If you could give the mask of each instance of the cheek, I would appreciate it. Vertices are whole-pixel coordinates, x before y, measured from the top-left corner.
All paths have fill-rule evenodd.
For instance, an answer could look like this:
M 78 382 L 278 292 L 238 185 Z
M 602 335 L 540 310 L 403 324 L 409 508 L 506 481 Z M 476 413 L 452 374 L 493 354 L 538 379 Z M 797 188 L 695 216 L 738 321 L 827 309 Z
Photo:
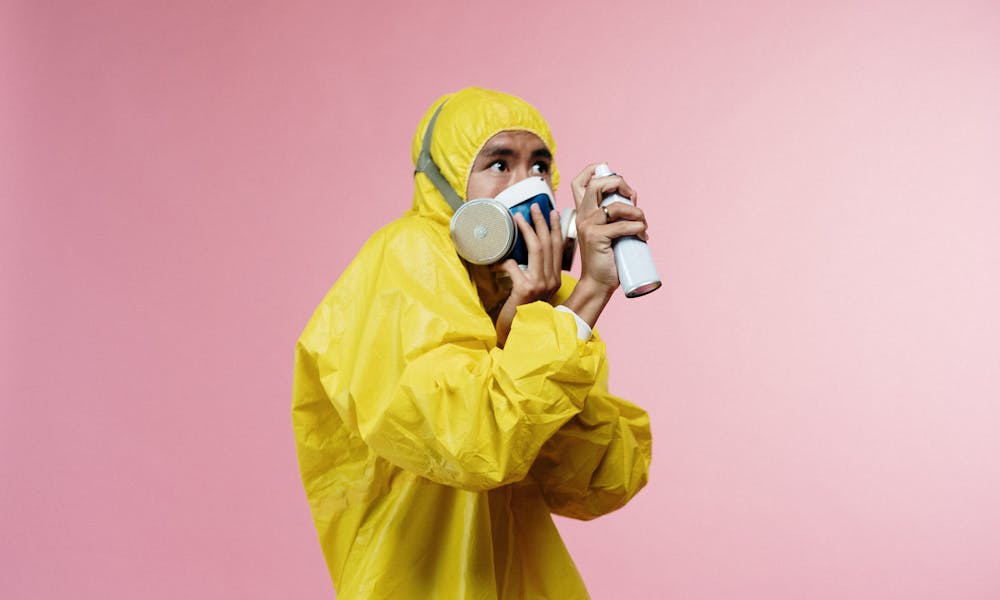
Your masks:
M 505 183 L 488 171 L 481 171 L 471 174 L 468 182 L 466 198 L 468 200 L 480 198 L 493 198 L 506 187 Z

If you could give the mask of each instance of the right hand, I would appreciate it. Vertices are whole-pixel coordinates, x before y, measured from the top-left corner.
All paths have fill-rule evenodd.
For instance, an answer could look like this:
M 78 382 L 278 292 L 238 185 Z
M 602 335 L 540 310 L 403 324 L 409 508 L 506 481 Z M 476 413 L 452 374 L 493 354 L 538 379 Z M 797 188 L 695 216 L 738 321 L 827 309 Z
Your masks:
M 532 223 L 530 224 L 519 214 L 515 214 L 514 219 L 528 250 L 528 268 L 523 270 L 512 258 L 492 267 L 494 271 L 501 271 L 507 274 L 511 281 L 511 293 L 501 309 L 496 324 L 498 346 L 502 347 L 505 343 L 518 306 L 540 300 L 547 300 L 561 288 L 561 261 L 563 242 L 558 211 L 553 210 L 550 214 L 550 222 L 546 224 L 545 219 L 537 205 L 532 205 L 531 210 Z

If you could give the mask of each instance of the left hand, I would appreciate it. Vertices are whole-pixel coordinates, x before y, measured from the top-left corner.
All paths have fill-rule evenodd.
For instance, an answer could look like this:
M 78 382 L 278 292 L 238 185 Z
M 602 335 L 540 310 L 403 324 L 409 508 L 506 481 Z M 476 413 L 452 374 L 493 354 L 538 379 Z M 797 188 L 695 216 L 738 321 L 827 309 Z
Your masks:
M 645 241 L 647 224 L 642 209 L 622 202 L 615 202 L 602 209 L 600 204 L 607 194 L 616 193 L 628 198 L 634 203 L 638 200 L 635 190 L 620 176 L 593 178 L 597 163 L 586 166 L 572 181 L 572 189 L 576 206 L 576 225 L 582 266 L 580 281 L 563 304 L 593 327 L 619 284 L 619 279 L 612 248 L 613 240 L 625 236 L 634 235 Z
M 646 221 L 642 210 L 635 206 L 638 194 L 620 175 L 593 178 L 597 163 L 586 166 L 573 180 L 571 184 L 577 211 L 576 222 L 581 259 L 581 283 L 592 284 L 605 290 L 609 294 L 618 287 L 619 281 L 612 248 L 613 240 L 620 237 L 634 235 L 646 240 Z M 630 199 L 634 205 L 618 202 L 612 203 L 603 209 L 600 205 L 604 198 L 613 192 Z

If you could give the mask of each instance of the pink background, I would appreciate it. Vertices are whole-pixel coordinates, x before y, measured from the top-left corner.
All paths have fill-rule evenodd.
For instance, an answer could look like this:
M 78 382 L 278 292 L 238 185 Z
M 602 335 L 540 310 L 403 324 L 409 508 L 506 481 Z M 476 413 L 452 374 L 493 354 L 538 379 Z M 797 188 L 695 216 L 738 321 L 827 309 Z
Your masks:
M 602 318 L 615 390 L 649 408 L 656 441 L 651 483 L 628 508 L 592 523 L 558 522 L 595 598 L 776 599 L 981 599 L 1000 598 L 1000 8 L 996 2 L 454 2 L 38 2 L 4 2 L 0 25 L 0 598 L 323 598 L 331 589 L 298 479 L 289 412 L 293 342 L 319 300 L 368 234 L 409 207 L 411 193 L 410 137 L 423 110 L 441 93 L 475 83 L 523 95 L 549 116 L 567 179 L 588 162 L 606 159 L 638 188 L 666 287 L 643 300 L 616 299 Z

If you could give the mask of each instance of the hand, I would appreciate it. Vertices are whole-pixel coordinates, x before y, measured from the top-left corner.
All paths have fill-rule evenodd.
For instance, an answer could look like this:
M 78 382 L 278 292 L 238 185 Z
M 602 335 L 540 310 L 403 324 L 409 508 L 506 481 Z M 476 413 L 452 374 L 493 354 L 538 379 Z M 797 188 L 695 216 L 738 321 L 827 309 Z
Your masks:
M 494 271 L 501 271 L 507 274 L 511 281 L 511 293 L 501 309 L 496 322 L 497 340 L 498 346 L 504 347 L 517 306 L 540 300 L 546 300 L 558 291 L 561 285 L 561 260 L 563 241 L 558 211 L 553 210 L 550 214 L 550 222 L 546 223 L 541 211 L 537 205 L 532 205 L 530 211 L 533 224 L 529 224 L 520 214 L 514 214 L 514 220 L 525 242 L 528 252 L 528 268 L 523 270 L 512 258 L 492 267 Z
M 630 199 L 633 203 L 637 203 L 637 193 L 619 176 L 593 178 L 597 164 L 591 164 L 584 168 L 571 182 L 576 208 L 576 225 L 582 265 L 580 282 L 565 304 L 593 327 L 619 282 L 611 241 L 622 236 L 634 235 L 646 241 L 646 222 L 644 214 L 638 207 L 619 202 L 612 203 L 603 210 L 600 205 L 606 195 L 615 192 Z

